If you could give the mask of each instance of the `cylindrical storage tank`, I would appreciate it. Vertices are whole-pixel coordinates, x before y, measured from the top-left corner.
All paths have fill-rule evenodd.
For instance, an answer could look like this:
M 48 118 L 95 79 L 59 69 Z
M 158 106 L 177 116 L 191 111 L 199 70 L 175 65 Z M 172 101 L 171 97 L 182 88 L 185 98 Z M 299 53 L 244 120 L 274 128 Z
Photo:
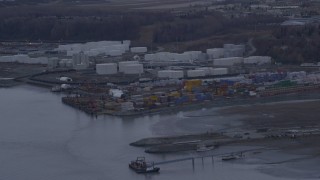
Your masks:
M 147 47 L 133 47 L 129 49 L 131 50 L 130 51 L 133 53 L 143 53 L 147 52 Z
M 123 50 L 110 50 L 109 53 L 110 56 L 121 56 L 123 52 L 121 51 Z
M 57 58 L 49 58 L 48 61 L 48 67 L 53 68 L 54 68 L 58 66 L 59 59 Z
M 36 58 L 38 63 L 41 64 L 47 65 L 48 63 L 48 58 L 46 57 L 40 57 Z
M 244 64 L 257 64 L 258 62 L 258 57 L 256 56 L 249 56 L 251 57 L 244 58 Z
M 67 61 L 65 64 L 66 67 L 68 68 L 72 68 L 73 66 L 73 65 L 72 61 Z
M 244 53 L 245 52 L 241 49 L 239 48 L 235 48 L 229 51 L 230 52 L 229 57 L 243 57 Z
M 174 53 L 174 60 L 177 60 L 183 62 L 190 62 L 191 60 L 190 56 L 187 54 L 180 54 L 176 53 L 175 55 Z
M 240 45 L 235 45 L 234 47 L 235 49 L 239 49 L 240 51 L 244 53 L 245 51 L 245 45 L 243 44 L 238 44 Z
M 160 70 L 162 71 L 158 71 L 158 77 L 161 78 L 169 78 L 171 73 L 170 74 L 171 70 Z
M 119 72 L 123 72 L 124 68 L 125 65 L 132 64 L 137 64 L 140 62 L 136 61 L 121 61 L 123 62 L 119 62 Z
M 154 54 L 145 54 L 144 59 L 144 60 L 148 61 L 152 61 L 156 60 L 156 55 Z
M 66 65 L 65 61 L 61 61 L 63 60 L 59 61 L 58 65 L 59 63 L 59 67 L 65 67 Z
M 224 57 L 224 49 L 222 48 L 215 48 L 211 49 L 207 49 L 206 52 L 209 57 L 209 59 L 213 59 L 222 58 Z
M 81 51 L 69 50 L 71 51 L 67 51 L 67 56 L 74 56 L 72 55 L 77 54 Z
M 190 60 L 191 61 L 198 60 L 200 55 L 201 55 L 202 52 L 200 51 L 185 51 L 187 52 L 182 53 L 189 56 L 188 60 L 189 58 Z
M 115 63 L 105 63 L 101 64 L 96 64 L 96 73 L 99 74 L 116 74 L 117 72 L 117 64 Z
M 183 71 L 179 71 L 175 70 L 177 71 L 172 71 L 170 77 L 170 78 L 177 79 L 185 77 L 184 76 L 184 75 Z
M 143 65 L 141 64 L 127 64 L 123 66 L 123 73 L 126 74 L 142 74 L 143 72 Z
M 271 57 L 267 56 L 249 56 L 251 57 L 244 58 L 244 64 L 271 64 Z
M 241 57 L 231 57 L 229 58 L 224 58 L 214 59 L 213 61 L 213 65 L 216 66 L 232 66 L 234 65 L 243 63 L 243 58 Z
M 63 59 L 59 61 L 59 67 L 66 67 L 66 64 L 69 62 L 73 63 L 72 62 L 72 60 L 70 59 Z
M 127 45 L 122 44 L 118 44 L 116 45 L 106 46 L 108 49 L 113 50 L 118 50 L 122 52 L 126 52 L 125 51 Z
M 231 49 L 235 47 L 235 45 L 233 44 L 224 44 L 223 47 L 225 49 Z
M 206 76 L 205 70 L 188 70 L 187 72 L 187 76 L 190 77 L 202 77 Z
M 171 53 L 169 52 L 159 52 L 155 54 L 155 55 L 158 61 L 159 60 L 164 60 L 165 61 L 172 60 Z
M 228 74 L 228 69 L 226 68 L 213 68 L 211 72 L 212 75 L 224 75 Z
M 38 59 L 39 58 L 28 58 L 24 60 L 23 63 L 28 64 L 39 64 L 40 63 Z
M 98 51 L 95 49 L 91 49 L 89 52 L 90 55 L 93 56 L 98 56 L 100 54 L 99 51 Z
M 17 54 L 19 55 L 14 55 L 13 58 L 15 62 L 24 63 L 25 63 L 27 59 L 30 59 L 28 55 L 27 55 Z
M 129 40 L 124 40 L 123 39 L 122 44 L 126 44 L 130 45 L 131 43 L 131 41 Z
M 13 56 L 1 56 L 0 58 L 0 62 L 13 62 Z
M 125 51 L 129 51 L 130 47 L 130 44 L 123 44 L 123 47 Z
M 196 70 L 204 70 L 205 71 L 205 75 L 211 75 L 211 73 L 213 69 L 212 67 L 199 67 L 201 68 L 196 68 Z

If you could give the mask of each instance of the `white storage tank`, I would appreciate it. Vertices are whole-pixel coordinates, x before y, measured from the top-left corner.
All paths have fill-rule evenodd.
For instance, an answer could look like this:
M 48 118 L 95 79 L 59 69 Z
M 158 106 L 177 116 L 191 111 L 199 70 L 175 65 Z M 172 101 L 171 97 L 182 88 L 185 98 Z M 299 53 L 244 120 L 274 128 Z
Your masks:
M 172 53 L 168 52 L 157 52 L 155 55 L 155 60 L 160 61 L 165 61 L 172 60 L 172 56 L 171 58 L 170 55 Z
M 242 50 L 243 49 L 238 49 L 238 48 L 236 49 L 229 49 L 224 51 L 224 56 L 225 58 L 232 57 L 243 57 L 244 53 Z
M 108 55 L 113 56 L 121 56 L 123 52 L 120 50 L 110 50 L 108 54 Z
M 249 56 L 251 57 L 244 58 L 244 64 L 255 64 L 259 65 L 264 64 L 271 64 L 271 57 L 267 56 Z
M 68 63 L 72 63 L 72 60 L 70 59 L 63 59 L 59 61 L 59 67 L 66 67 L 67 62 Z
M 65 64 L 65 67 L 68 68 L 73 68 L 74 66 L 72 62 L 71 61 L 67 61 Z
M 213 68 L 211 74 L 214 75 L 224 75 L 228 74 L 228 69 L 226 68 Z
M 127 47 L 127 45 L 120 44 L 118 45 L 105 46 L 107 47 L 105 48 L 111 51 L 120 51 L 121 53 L 121 54 L 125 52 Z
M 137 61 L 121 61 L 123 62 L 119 62 L 119 72 L 123 72 L 124 70 L 124 66 L 128 65 L 129 64 L 136 64 L 140 63 Z
M 130 47 L 130 44 L 123 44 L 124 51 L 129 51 Z
M 90 57 L 97 56 L 101 53 L 99 51 L 95 49 L 91 49 L 91 50 L 86 51 L 83 53 Z
M 187 72 L 187 76 L 190 77 L 202 77 L 206 76 L 206 74 L 205 70 L 188 70 Z
M 48 58 L 46 57 L 40 57 L 36 58 L 31 58 L 30 61 L 31 64 L 34 59 L 36 63 L 37 62 L 39 64 L 47 65 L 48 63 Z
M 147 52 L 147 47 L 133 47 L 129 49 L 131 50 L 130 51 L 133 53 L 143 53 Z
M 58 67 L 64 68 L 62 67 L 66 67 L 66 62 L 62 60 L 60 60 L 58 64 L 60 66 Z
M 206 52 L 209 57 L 209 59 L 213 59 L 222 58 L 224 57 L 224 49 L 222 48 L 214 48 L 210 49 L 207 49 Z
M 184 75 L 183 71 L 177 70 L 160 70 L 162 71 L 158 71 L 158 77 L 161 78 L 179 79 L 184 77 Z
M 142 74 L 144 70 L 143 69 L 143 65 L 141 64 L 127 64 L 123 66 L 123 73 L 126 74 Z
M 205 75 L 213 75 L 211 74 L 213 69 L 212 67 L 199 67 L 201 68 L 196 68 L 196 70 L 204 70 L 205 71 Z
M 122 44 L 126 44 L 130 45 L 131 43 L 131 41 L 129 40 L 124 40 L 123 39 Z
M 242 51 L 244 54 L 245 50 L 245 45 L 243 44 L 238 44 L 240 45 L 236 45 L 235 44 L 234 49 L 238 49 Z
M 19 55 L 14 55 L 13 57 L 13 61 L 16 62 L 20 63 L 24 63 L 29 59 L 30 59 L 28 55 L 18 54 Z
M 225 49 L 230 49 L 234 48 L 235 45 L 233 44 L 224 44 L 223 47 Z
M 245 45 L 241 44 L 237 45 L 231 44 L 224 44 L 224 56 L 225 58 L 230 57 L 242 57 L 244 55 L 245 49 Z
M 0 62 L 13 62 L 14 60 L 13 61 L 13 56 L 1 56 L 0 58 Z
M 75 54 L 81 53 L 79 52 L 81 51 L 69 50 L 71 51 L 67 51 L 67 56 L 73 56 Z
M 145 54 L 144 59 L 144 60 L 148 61 L 152 61 L 156 60 L 156 55 L 154 54 Z
M 242 64 L 243 62 L 243 58 L 241 57 L 232 57 L 228 58 L 224 58 L 214 59 L 213 61 L 213 65 L 216 66 L 232 66 L 238 64 Z
M 174 59 L 182 62 L 190 62 L 191 60 L 190 55 L 185 53 L 181 54 L 174 54 Z
M 202 53 L 201 51 L 189 51 L 182 53 L 189 56 L 188 59 L 191 61 L 198 60 L 200 56 Z
M 117 64 L 115 63 L 105 63 L 101 64 L 96 64 L 96 73 L 99 74 L 103 75 L 112 74 L 116 74 L 117 72 Z

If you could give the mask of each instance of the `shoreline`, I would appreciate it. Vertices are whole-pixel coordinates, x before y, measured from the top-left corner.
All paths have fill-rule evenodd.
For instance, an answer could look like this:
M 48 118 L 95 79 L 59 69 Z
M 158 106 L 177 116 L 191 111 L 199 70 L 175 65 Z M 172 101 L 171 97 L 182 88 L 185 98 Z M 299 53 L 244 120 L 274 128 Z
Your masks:
M 203 108 L 211 108 L 230 107 L 237 106 L 250 105 L 254 104 L 257 105 L 262 104 L 279 103 L 297 101 L 320 101 L 320 94 L 316 93 L 310 94 L 306 94 L 300 93 L 302 94 L 293 94 L 281 95 L 269 97 L 263 97 L 251 99 L 247 98 L 248 99 L 221 99 L 205 102 L 199 102 L 191 104 L 186 104 L 177 106 L 167 107 L 160 108 L 143 111 L 137 111 L 117 112 L 113 111 L 93 112 L 89 110 L 85 111 L 84 109 L 79 109 L 84 111 L 88 114 L 97 115 L 107 115 L 123 117 L 139 117 L 149 115 L 154 115 L 159 114 L 161 115 L 165 113 L 175 113 L 178 111 L 186 111 L 199 110 Z M 70 103 L 65 102 L 61 100 L 66 104 L 78 109 L 78 107 Z
M 262 149 L 244 153 L 245 157 L 231 161 L 240 165 L 248 165 L 257 166 L 255 169 L 257 172 L 278 178 L 293 178 L 298 177 L 301 179 L 318 179 L 320 175 L 318 170 L 320 157 L 319 153 L 320 147 L 320 123 L 317 119 L 319 112 L 313 112 L 320 104 L 319 99 L 315 100 L 314 99 L 304 100 L 297 100 L 274 102 L 256 105 L 251 104 L 243 106 L 234 106 L 208 110 L 201 112 L 199 118 L 181 117 L 177 117 L 175 121 L 163 120 L 153 126 L 159 126 L 160 123 L 166 128 L 172 131 L 183 123 L 188 123 L 189 127 L 184 127 L 184 132 L 197 133 L 196 125 L 206 129 L 204 122 L 210 121 L 227 126 L 236 122 L 242 122 L 239 133 L 244 136 L 240 138 L 231 136 L 227 133 L 233 131 L 235 127 L 228 128 L 225 135 L 229 135 L 228 139 L 224 144 L 222 143 L 213 150 L 201 153 L 196 152 L 197 144 L 204 143 L 208 146 L 214 146 L 217 140 L 213 139 L 208 141 L 180 144 L 178 145 L 165 143 L 161 145 L 148 146 L 145 152 L 150 153 L 156 153 L 157 155 L 174 154 L 190 154 L 194 156 L 210 155 L 219 154 L 214 158 L 221 158 L 221 152 L 235 153 L 236 152 L 245 152 L 240 147 L 262 147 Z M 265 126 L 265 122 L 269 122 L 267 132 L 256 132 L 261 126 Z M 181 136 L 175 130 L 174 133 L 167 132 L 164 134 L 172 134 L 168 137 Z M 235 118 L 237 119 L 230 121 L 226 121 L 229 116 L 242 115 Z M 315 119 L 307 119 L 306 114 L 311 114 Z M 267 112 L 274 112 L 273 116 L 269 116 Z M 161 133 L 160 138 L 167 137 Z M 258 138 L 254 138 L 257 134 L 261 136 Z M 284 107 L 288 110 L 283 112 Z M 213 114 L 207 117 L 206 114 Z M 284 119 L 283 116 L 290 116 Z M 243 135 L 249 132 L 248 136 Z M 311 166 L 315 168 L 306 168 Z M 290 118 L 292 115 L 295 119 Z M 214 130 L 213 133 L 218 133 Z

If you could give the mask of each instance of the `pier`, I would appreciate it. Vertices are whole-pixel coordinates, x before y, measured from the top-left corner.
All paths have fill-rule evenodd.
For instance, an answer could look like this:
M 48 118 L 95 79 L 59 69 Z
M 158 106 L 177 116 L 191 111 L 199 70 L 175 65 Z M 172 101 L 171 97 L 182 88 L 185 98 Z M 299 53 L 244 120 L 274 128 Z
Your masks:
M 251 149 L 239 151 L 225 153 L 213 154 L 200 156 L 196 156 L 184 158 L 174 159 L 166 161 L 156 162 L 155 161 L 154 165 L 162 165 L 174 163 L 185 161 L 190 161 L 192 162 L 192 166 L 194 169 L 195 165 L 195 160 L 197 159 L 201 159 L 202 163 L 203 166 L 204 164 L 204 160 L 205 158 L 209 158 L 213 161 L 211 162 L 214 163 L 214 158 L 216 157 L 228 155 L 233 154 L 243 154 L 247 152 L 253 151 L 264 150 L 274 150 L 276 149 L 266 148 L 254 148 L 256 149 Z

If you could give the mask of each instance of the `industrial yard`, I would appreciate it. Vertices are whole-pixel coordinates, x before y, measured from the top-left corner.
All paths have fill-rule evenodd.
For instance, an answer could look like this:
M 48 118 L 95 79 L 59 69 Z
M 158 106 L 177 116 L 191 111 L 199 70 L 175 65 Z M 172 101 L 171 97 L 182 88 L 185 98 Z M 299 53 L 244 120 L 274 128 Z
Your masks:
M 319 152 L 320 126 L 319 122 L 320 90 L 320 2 L 313 0 L 216 0 L 76 0 L 0 0 L 0 89 L 2 97 L 0 103 L 1 114 L 0 129 L 0 179 L 12 180 L 27 179 L 69 180 L 92 179 L 141 179 L 139 172 L 150 173 L 150 164 L 158 173 L 147 175 L 146 179 L 257 179 L 261 180 L 304 179 L 319 179 Z M 147 165 L 141 155 L 152 162 Z M 125 168 L 129 163 L 135 170 Z
M 295 66 L 277 65 L 270 56 L 248 56 L 250 46 L 245 42 L 241 44 L 225 44 L 221 47 L 210 48 L 205 51 L 186 51 L 182 53 L 162 52 L 150 52 L 147 47 L 134 47 L 128 39 L 124 41 L 105 41 L 71 44 L 57 45 L 53 48 L 45 50 L 51 54 L 32 52 L 28 54 L 7 55 L 0 57 L 0 62 L 9 67 L 3 69 L 3 77 L 15 78 L 20 81 L 49 87 L 54 92 L 66 92 L 67 94 L 62 98 L 62 102 L 93 115 L 106 114 L 124 116 L 150 114 L 195 107 L 211 107 L 235 103 L 251 103 L 265 101 L 269 98 L 290 95 L 294 97 L 301 94 L 316 93 L 320 91 L 320 75 L 317 70 L 318 66 Z M 11 77 L 5 74 L 15 73 L 9 71 L 15 66 L 30 70 L 28 74 L 18 75 Z

